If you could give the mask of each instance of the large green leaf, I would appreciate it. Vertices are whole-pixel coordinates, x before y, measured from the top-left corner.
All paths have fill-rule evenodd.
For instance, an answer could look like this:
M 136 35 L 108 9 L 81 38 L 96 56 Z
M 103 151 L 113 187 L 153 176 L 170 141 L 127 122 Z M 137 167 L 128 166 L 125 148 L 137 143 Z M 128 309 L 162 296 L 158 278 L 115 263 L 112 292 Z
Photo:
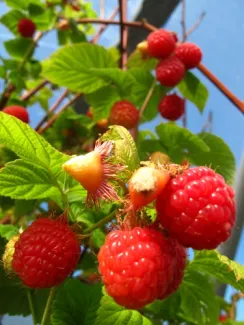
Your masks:
M 161 124 L 156 127 L 156 131 L 160 139 L 160 143 L 165 149 L 165 150 L 173 160 L 174 162 L 179 163 L 183 160 L 185 156 L 209 151 L 209 147 L 207 145 L 199 136 L 194 134 L 188 130 L 184 128 L 180 127 L 175 124 L 171 123 Z
M 188 270 L 185 274 L 183 284 L 180 288 L 181 299 L 179 316 L 185 320 L 193 324 L 200 325 L 214 325 L 218 323 L 219 309 L 218 302 L 214 293 L 214 289 L 208 278 L 199 272 L 196 272 Z
M 137 49 L 133 52 L 132 52 L 128 59 L 127 66 L 130 69 L 136 68 L 140 68 L 148 70 L 154 70 L 156 66 L 158 61 L 156 59 L 152 58 L 143 59 L 141 54 Z
M 51 322 L 52 325 L 75 325 L 79 324 L 86 325 L 93 325 L 96 317 L 96 313 L 100 303 L 101 295 L 101 284 L 93 285 L 88 285 L 84 284 L 79 280 L 72 280 L 70 279 L 59 289 L 55 299 L 52 307 Z
M 34 48 L 34 43 L 32 39 L 19 37 L 19 38 L 9 40 L 4 42 L 4 45 L 6 49 L 10 56 L 15 57 L 13 58 L 21 59 L 27 54 L 31 55 L 31 53 L 30 49 Z
M 133 99 L 133 103 L 140 108 L 143 104 L 151 88 L 154 87 L 154 89 L 149 101 L 143 114 L 142 119 L 143 122 L 149 121 L 156 117 L 158 113 L 158 105 L 162 97 L 166 94 L 169 89 L 159 85 L 155 85 L 155 79 L 149 71 L 145 69 L 139 68 L 135 68 L 128 70 L 136 81 L 135 85 L 133 87 L 132 91 Z
M 18 33 L 17 25 L 18 25 L 19 20 L 26 17 L 22 11 L 16 10 L 10 10 L 0 18 L 0 22 L 6 27 L 14 34 L 17 35 Z
M 6 114 L 0 111 L 0 143 L 5 145 L 8 148 L 13 151 L 21 158 L 30 162 L 32 162 L 52 172 L 53 175 L 56 175 L 56 173 L 60 173 L 62 164 L 69 159 L 69 157 L 59 152 L 55 149 L 29 126 L 16 118 Z
M 0 195 L 10 197 L 14 199 L 38 199 L 54 197 L 61 195 L 50 176 L 49 171 L 31 162 L 25 161 L 21 159 L 18 159 L 14 161 L 7 163 L 4 168 L 0 170 Z
M 56 17 L 53 10 L 51 9 L 49 9 L 44 6 L 43 5 L 30 3 L 28 7 L 29 12 L 29 16 L 31 17 L 34 23 L 35 23 L 38 30 L 46 31 L 47 30 L 54 25 L 56 18 Z
M 104 48 L 95 44 L 81 43 L 66 46 L 56 51 L 44 65 L 43 70 L 43 76 L 52 82 L 61 86 L 64 86 L 71 90 L 88 94 L 93 92 L 111 83 L 111 80 L 105 75 L 105 69 L 110 68 L 115 68 L 116 65 L 111 54 Z M 99 75 L 99 71 L 101 71 L 101 75 Z
M 232 152 L 226 143 L 219 137 L 215 135 L 208 133 L 203 132 L 199 134 L 199 137 L 207 144 L 210 149 L 210 152 L 204 152 L 194 153 L 189 155 L 189 159 L 196 165 L 205 165 L 209 166 L 214 169 L 223 176 L 228 183 L 232 183 L 234 178 L 235 172 L 235 158 Z
M 193 261 L 188 266 L 189 270 L 197 270 L 205 273 L 209 275 L 226 284 L 228 284 L 241 291 L 244 292 L 244 266 L 236 262 L 229 259 L 225 256 L 220 254 L 217 250 L 208 251 L 207 249 L 203 251 L 195 252 L 195 257 Z
M 200 112 L 202 112 L 205 106 L 206 102 L 208 98 L 208 91 L 207 87 L 203 84 L 201 82 L 195 75 L 188 71 L 185 75 L 184 79 L 182 80 L 178 86 L 179 91 L 181 92 L 184 97 L 192 102 L 196 105 Z
M 107 141 L 109 140 L 114 142 L 114 156 L 116 157 L 116 161 L 127 167 L 127 170 L 132 171 L 133 171 L 138 167 L 139 163 L 139 158 L 136 146 L 134 141 L 128 130 L 121 126 L 111 126 L 109 130 L 102 136 L 102 140 Z
M 122 307 L 116 304 L 111 297 L 110 297 L 106 294 L 105 293 L 103 297 L 101 300 L 101 305 L 97 312 L 97 317 L 95 322 L 94 325 L 148 325 L 152 325 L 153 323 L 139 312 L 135 310 L 129 310 Z
M 13 0 L 5 0 L 7 6 L 10 7 L 23 10 L 28 8 L 28 7 L 30 3 L 35 4 L 39 4 L 39 5 L 41 4 L 41 0 L 17 0 L 19 1 Z

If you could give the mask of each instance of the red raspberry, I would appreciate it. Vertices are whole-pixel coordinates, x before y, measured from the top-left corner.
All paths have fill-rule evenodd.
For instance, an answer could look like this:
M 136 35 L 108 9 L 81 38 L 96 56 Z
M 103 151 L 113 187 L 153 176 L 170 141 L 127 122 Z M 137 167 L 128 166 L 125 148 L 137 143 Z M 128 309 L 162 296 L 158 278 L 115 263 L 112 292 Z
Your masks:
M 158 197 L 156 203 L 157 212 L 163 226 L 168 230 L 170 235 L 177 239 L 184 247 L 191 247 L 196 250 L 205 249 L 215 249 L 221 243 L 225 241 L 230 237 L 235 221 L 235 214 L 234 191 L 225 182 L 222 176 L 216 173 L 212 169 L 205 167 L 197 167 L 186 170 L 183 174 L 177 176 L 170 181 L 162 192 Z
M 16 105 L 12 105 L 14 106 L 9 106 L 3 109 L 3 112 L 10 115 L 15 117 L 22 121 L 23 122 L 28 123 L 29 121 L 29 115 L 27 111 L 24 107 Z
M 35 24 L 32 20 L 25 18 L 21 19 L 20 19 L 17 26 L 18 30 L 18 31 L 22 37 L 29 38 L 31 38 L 34 34 L 36 29 L 36 25 Z
M 159 62 L 156 68 L 156 79 L 163 85 L 167 87 L 173 87 L 175 86 L 184 78 L 185 70 L 184 64 L 175 56 L 173 56 Z
M 182 62 L 185 66 L 186 69 L 190 69 L 194 68 L 199 65 L 200 62 L 202 58 L 202 52 L 200 48 L 195 44 L 193 43 L 188 42 L 181 44 L 176 48 L 175 53 L 176 57 L 178 57 Z
M 151 228 L 141 228 L 137 227 L 132 230 L 125 231 L 123 230 L 116 230 L 108 234 L 104 245 L 102 246 L 98 255 L 99 268 L 107 293 L 119 304 L 128 308 L 135 309 L 139 309 L 150 303 L 156 299 L 163 299 L 177 289 L 182 280 L 183 272 L 185 266 L 186 254 L 184 248 L 180 247 L 176 241 L 168 237 L 164 237 L 161 232 Z M 181 270 L 175 271 L 180 266 Z
M 67 277 L 75 268 L 80 256 L 80 246 L 75 235 L 71 230 L 68 225 L 60 220 L 55 220 L 44 218 L 40 218 L 32 223 L 20 236 L 20 238 L 15 245 L 15 251 L 12 264 L 14 270 L 18 275 L 24 284 L 32 288 L 47 288 L 56 286 L 65 280 Z
M 171 32 L 169 32 L 163 29 L 150 33 L 147 39 L 148 47 L 148 52 L 150 56 L 162 59 L 166 58 L 172 54 L 175 48 L 175 41 L 174 37 Z
M 122 100 L 115 103 L 112 108 L 111 111 L 109 120 L 110 124 L 116 125 L 120 125 L 128 129 L 130 129 L 134 127 L 138 124 L 139 120 L 139 112 L 133 104 L 128 101 L 124 100 Z
M 219 322 L 224 323 L 228 318 L 228 316 L 226 315 L 220 315 L 219 318 Z
M 162 98 L 162 100 L 160 101 L 158 109 L 162 117 L 166 118 L 166 119 L 174 121 L 180 118 L 183 114 L 185 110 L 185 100 L 177 95 L 175 94 L 171 94 L 173 95 L 168 95 Z

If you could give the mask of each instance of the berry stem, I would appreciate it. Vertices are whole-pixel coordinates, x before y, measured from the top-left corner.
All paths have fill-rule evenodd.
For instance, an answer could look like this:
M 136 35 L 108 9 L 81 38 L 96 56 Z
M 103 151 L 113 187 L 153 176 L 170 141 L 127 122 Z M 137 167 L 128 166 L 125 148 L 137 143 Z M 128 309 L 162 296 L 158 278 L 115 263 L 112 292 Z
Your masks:
M 114 218 L 116 214 L 116 210 L 115 210 L 112 212 L 106 217 L 100 220 L 92 226 L 91 227 L 84 230 L 84 234 L 88 234 L 92 232 L 98 228 L 99 228 L 104 225 L 110 221 Z
M 46 305 L 43 315 L 43 316 L 42 320 L 41 325 L 47 325 L 49 324 L 49 320 L 51 311 L 52 304 L 55 296 L 56 295 L 57 287 L 52 287 L 54 288 L 51 288 L 48 299 Z
M 140 117 L 141 119 L 147 106 L 153 94 L 156 87 L 156 79 L 154 79 L 151 87 L 148 92 L 144 101 L 140 109 Z
M 33 325 L 37 325 L 36 313 L 35 311 L 33 299 L 32 293 L 30 289 L 27 289 L 27 294 L 29 306 L 32 317 L 33 323 Z

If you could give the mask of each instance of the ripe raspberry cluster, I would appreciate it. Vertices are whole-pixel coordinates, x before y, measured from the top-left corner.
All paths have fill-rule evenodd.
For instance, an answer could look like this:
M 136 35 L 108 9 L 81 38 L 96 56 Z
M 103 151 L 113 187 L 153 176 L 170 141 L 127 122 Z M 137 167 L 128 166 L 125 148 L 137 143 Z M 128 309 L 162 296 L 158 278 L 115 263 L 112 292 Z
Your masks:
M 199 64 L 202 58 L 202 53 L 200 48 L 196 44 L 188 42 L 182 44 L 178 43 L 177 35 L 164 29 L 160 29 L 151 33 L 150 34 L 147 39 L 147 53 L 152 57 L 154 57 L 160 60 L 156 68 L 156 77 L 159 82 L 163 85 L 167 87 L 173 87 L 177 85 L 183 78 L 186 70 L 194 68 Z
M 208 167 L 197 167 L 191 168 L 179 166 L 177 174 L 170 174 L 170 165 L 175 169 L 175 165 L 166 164 L 163 169 L 159 168 L 153 171 L 153 167 L 141 167 L 133 174 L 129 182 L 130 208 L 134 213 L 127 213 L 127 218 L 134 215 L 134 220 L 125 220 L 122 229 L 113 231 L 107 236 L 105 243 L 100 250 L 98 257 L 100 273 L 107 292 L 117 303 L 128 308 L 135 309 L 141 308 L 157 299 L 164 299 L 178 289 L 182 281 L 186 262 L 186 248 L 190 247 L 197 250 L 204 249 L 213 249 L 229 238 L 235 221 L 234 191 L 225 183 L 224 178 Z M 157 220 L 153 224 L 142 227 L 135 225 L 135 217 L 140 209 L 147 204 L 151 203 L 156 199 Z

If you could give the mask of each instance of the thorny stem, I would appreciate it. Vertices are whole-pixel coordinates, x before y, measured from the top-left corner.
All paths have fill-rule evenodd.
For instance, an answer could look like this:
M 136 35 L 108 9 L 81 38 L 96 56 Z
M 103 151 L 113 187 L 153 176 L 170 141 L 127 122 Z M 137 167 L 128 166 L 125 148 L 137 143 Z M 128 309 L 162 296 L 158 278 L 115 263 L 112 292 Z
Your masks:
M 181 18 L 182 34 L 182 42 L 183 42 L 187 39 L 186 28 L 186 22 L 185 15 L 186 9 L 185 11 L 186 5 L 185 0 L 182 0 L 181 4 L 182 4 Z
M 98 228 L 104 225 L 113 219 L 114 219 L 114 218 L 116 214 L 116 209 L 112 212 L 106 217 L 100 220 L 92 226 L 91 227 L 84 230 L 84 234 L 88 234 L 92 232 Z
M 71 105 L 82 95 L 80 94 L 75 95 L 68 103 L 66 103 L 59 111 L 59 112 L 52 117 L 43 128 L 39 129 L 38 132 L 39 134 L 43 134 L 56 120 L 61 114 L 62 113 Z
M 27 294 L 29 306 L 32 317 L 33 323 L 33 325 L 37 325 L 37 322 L 35 310 L 33 300 L 32 293 L 30 289 L 27 289 Z
M 67 95 L 69 91 L 68 90 L 64 90 L 63 92 L 53 105 L 47 113 L 43 118 L 38 124 L 36 127 L 36 130 L 39 130 L 41 127 L 47 120 L 50 115 L 51 114 L 55 111 Z
M 127 58 L 127 51 L 128 31 L 128 27 L 123 23 L 126 21 L 127 11 L 127 0 L 119 0 L 120 21 L 120 50 L 121 54 L 120 61 L 120 65 L 121 69 L 125 69 L 126 68 Z
M 57 287 L 52 287 L 54 288 L 51 288 L 48 299 L 46 305 L 43 315 L 43 316 L 42 320 L 41 325 L 46 325 L 50 324 L 49 320 L 51 311 L 52 304 L 55 296 L 56 295 Z

